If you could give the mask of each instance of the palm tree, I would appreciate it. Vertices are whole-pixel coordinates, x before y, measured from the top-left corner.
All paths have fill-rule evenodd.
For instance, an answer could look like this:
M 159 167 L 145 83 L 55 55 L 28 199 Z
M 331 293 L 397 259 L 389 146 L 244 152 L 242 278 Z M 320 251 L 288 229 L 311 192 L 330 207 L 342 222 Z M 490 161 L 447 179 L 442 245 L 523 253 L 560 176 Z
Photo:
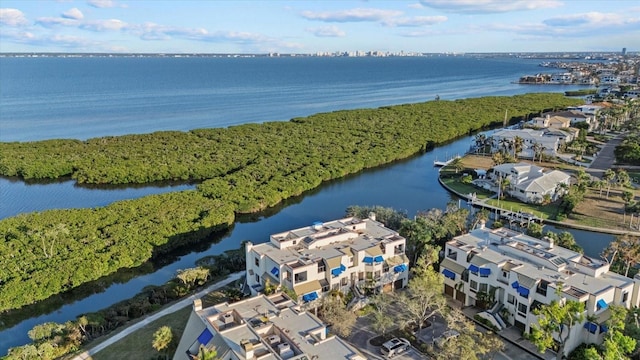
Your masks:
M 607 169 L 609 170 L 606 170 L 603 176 L 603 180 L 607 182 L 607 192 L 606 197 L 608 198 L 609 196 L 611 184 L 615 178 L 616 176 L 615 172 L 611 169 Z
M 476 153 L 478 152 L 479 148 L 482 148 L 482 152 L 484 155 L 485 150 L 485 146 L 486 144 L 487 138 L 485 134 L 480 133 L 475 136 L 475 139 Z
M 524 139 L 519 136 L 515 136 L 512 142 L 514 153 L 514 158 L 517 159 L 517 154 L 521 152 L 523 148 L 524 144 Z

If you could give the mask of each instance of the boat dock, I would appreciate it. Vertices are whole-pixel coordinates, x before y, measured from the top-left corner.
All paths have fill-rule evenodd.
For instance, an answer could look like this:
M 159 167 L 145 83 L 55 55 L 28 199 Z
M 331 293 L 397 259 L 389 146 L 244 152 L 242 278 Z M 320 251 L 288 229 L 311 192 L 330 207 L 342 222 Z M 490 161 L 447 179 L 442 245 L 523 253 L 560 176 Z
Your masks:
M 461 158 L 461 156 L 460 155 L 456 155 L 455 157 L 448 159 L 450 160 L 442 161 L 434 160 L 434 163 L 433 163 L 435 167 L 443 167 L 448 165 L 453 161 L 456 159 Z

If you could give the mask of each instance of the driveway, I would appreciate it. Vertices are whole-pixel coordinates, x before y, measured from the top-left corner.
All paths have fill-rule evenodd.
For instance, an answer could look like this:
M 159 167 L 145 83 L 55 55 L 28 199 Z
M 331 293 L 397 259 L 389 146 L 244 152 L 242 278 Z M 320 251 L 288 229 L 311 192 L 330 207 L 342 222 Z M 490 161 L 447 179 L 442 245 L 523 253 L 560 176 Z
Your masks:
M 618 134 L 615 138 L 609 141 L 604 145 L 587 170 L 590 175 L 602 178 L 602 176 L 606 170 L 610 169 L 615 162 L 615 156 L 614 151 L 617 146 L 621 143 L 625 135 L 626 134 Z

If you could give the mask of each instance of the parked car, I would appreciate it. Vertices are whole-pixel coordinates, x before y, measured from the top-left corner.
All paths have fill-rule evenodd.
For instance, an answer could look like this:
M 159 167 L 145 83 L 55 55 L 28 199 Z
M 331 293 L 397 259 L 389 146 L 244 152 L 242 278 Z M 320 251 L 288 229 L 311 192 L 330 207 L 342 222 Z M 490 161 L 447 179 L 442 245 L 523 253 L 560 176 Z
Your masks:
M 459 336 L 458 332 L 454 330 L 447 330 L 449 331 L 445 331 L 442 335 L 438 337 L 433 339 L 433 341 L 434 345 L 441 348 L 444 344 L 444 343 L 453 338 L 455 338 Z
M 387 357 L 390 358 L 404 352 L 409 349 L 410 345 L 409 341 L 403 338 L 394 338 L 382 344 L 380 349 L 381 353 Z

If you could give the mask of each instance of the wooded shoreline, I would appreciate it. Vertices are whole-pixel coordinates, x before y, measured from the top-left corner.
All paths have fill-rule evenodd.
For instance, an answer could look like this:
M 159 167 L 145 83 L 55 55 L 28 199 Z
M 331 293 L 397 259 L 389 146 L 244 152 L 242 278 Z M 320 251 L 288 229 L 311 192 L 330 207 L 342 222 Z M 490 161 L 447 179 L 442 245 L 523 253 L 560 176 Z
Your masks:
M 86 141 L 70 140 L 52 140 L 23 143 L 0 143 L 0 174 L 7 176 L 19 176 L 25 179 L 57 178 L 71 175 L 77 182 L 103 184 L 144 183 L 166 180 L 202 181 L 195 189 L 121 201 L 100 208 L 52 210 L 21 215 L 0 221 L 0 236 L 6 240 L 0 244 L 0 257 L 6 264 L 0 271 L 0 312 L 23 307 L 112 273 L 121 268 L 138 266 L 154 256 L 190 241 L 194 241 L 232 225 L 236 214 L 257 212 L 316 187 L 321 183 L 408 157 L 426 149 L 464 135 L 503 123 L 506 108 L 514 122 L 547 109 L 561 108 L 581 103 L 580 99 L 567 98 L 559 94 L 544 93 L 502 97 L 489 97 L 451 101 L 440 101 L 326 113 L 284 122 L 248 124 L 222 129 L 206 129 L 91 139 Z

